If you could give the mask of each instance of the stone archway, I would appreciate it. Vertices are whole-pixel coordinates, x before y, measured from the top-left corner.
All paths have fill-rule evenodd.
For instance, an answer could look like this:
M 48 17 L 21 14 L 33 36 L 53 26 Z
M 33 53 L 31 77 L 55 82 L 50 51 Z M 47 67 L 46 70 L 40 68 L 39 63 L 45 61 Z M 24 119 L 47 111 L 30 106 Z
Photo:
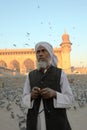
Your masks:
M 10 68 L 13 70 L 17 72 L 20 72 L 20 65 L 18 61 L 16 60 L 14 60 L 10 62 Z
M 25 68 L 25 71 L 26 73 L 29 72 L 34 69 L 34 62 L 30 59 L 26 59 L 23 64 Z
M 0 62 L 0 66 L 6 68 L 7 68 L 7 65 L 5 61 L 1 60 Z

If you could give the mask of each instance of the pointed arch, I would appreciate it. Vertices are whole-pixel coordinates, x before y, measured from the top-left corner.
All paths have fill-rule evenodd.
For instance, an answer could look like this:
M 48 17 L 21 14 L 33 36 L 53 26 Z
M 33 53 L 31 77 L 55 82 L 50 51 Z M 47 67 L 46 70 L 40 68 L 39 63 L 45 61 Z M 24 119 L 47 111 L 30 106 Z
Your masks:
M 18 61 L 16 60 L 14 60 L 10 62 L 10 67 L 11 69 L 17 71 L 15 72 L 20 72 L 20 65 Z
M 6 62 L 2 60 L 0 60 L 0 65 L 1 67 L 5 67 L 6 69 L 7 65 Z
M 23 64 L 25 68 L 26 73 L 34 69 L 34 62 L 30 59 L 29 58 L 25 60 Z

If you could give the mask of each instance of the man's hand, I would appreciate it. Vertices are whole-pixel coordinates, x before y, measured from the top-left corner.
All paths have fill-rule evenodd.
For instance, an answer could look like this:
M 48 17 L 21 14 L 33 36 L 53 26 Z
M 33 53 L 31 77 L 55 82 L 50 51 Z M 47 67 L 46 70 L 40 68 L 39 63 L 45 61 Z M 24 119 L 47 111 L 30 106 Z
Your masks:
M 45 88 L 40 90 L 40 95 L 45 99 L 54 98 L 52 97 L 56 98 L 56 91 L 50 88 Z
M 36 99 L 40 94 L 40 88 L 38 87 L 34 87 L 31 92 L 31 99 Z

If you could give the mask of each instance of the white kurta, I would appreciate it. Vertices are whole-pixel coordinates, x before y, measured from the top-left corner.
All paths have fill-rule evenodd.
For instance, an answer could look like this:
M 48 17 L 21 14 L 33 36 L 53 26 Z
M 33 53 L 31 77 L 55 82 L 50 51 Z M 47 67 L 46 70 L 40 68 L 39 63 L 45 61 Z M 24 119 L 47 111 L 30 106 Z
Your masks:
M 71 88 L 70 88 L 68 80 L 66 74 L 65 75 L 64 71 L 62 71 L 60 81 L 61 93 L 57 92 L 56 91 L 57 95 L 57 96 L 56 100 L 55 98 L 53 99 L 54 103 L 54 107 L 57 108 L 67 108 L 71 107 L 71 106 L 74 101 L 74 99 Z M 31 92 L 30 94 L 31 89 L 30 84 L 29 77 L 27 76 L 24 87 L 23 92 L 23 103 L 26 107 L 31 109 L 33 106 L 33 100 L 31 103 Z M 45 119 L 44 111 L 42 111 L 39 115 L 38 113 L 38 117 L 37 130 L 46 130 Z M 43 108 L 43 103 L 41 99 L 41 101 L 39 110 L 40 112 Z

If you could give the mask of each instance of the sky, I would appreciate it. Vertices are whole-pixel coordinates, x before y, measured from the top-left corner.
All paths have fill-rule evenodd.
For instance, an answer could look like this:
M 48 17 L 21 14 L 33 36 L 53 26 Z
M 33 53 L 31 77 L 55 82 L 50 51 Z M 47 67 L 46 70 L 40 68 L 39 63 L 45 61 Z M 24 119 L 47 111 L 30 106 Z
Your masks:
M 50 43 L 55 47 L 60 47 L 60 45 L 62 41 L 62 35 L 63 35 L 65 31 L 69 36 L 69 38 L 72 44 L 72 47 L 70 55 L 71 60 L 71 64 L 72 66 L 76 66 L 87 67 L 87 0 L 0 0 L 0 49 L 13 49 L 34 48 L 35 44 L 40 41 L 46 41 Z

